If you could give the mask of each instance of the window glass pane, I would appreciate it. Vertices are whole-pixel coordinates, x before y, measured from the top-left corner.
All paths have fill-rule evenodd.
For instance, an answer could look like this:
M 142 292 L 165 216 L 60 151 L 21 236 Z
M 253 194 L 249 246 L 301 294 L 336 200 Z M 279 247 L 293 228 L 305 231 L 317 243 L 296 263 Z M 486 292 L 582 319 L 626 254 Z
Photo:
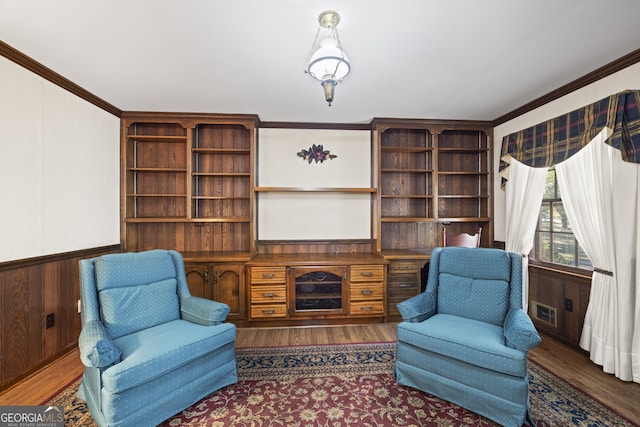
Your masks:
M 592 264 L 583 250 L 579 246 L 572 231 L 561 200 L 554 169 L 549 169 L 545 185 L 544 193 L 534 240 L 534 245 L 530 255 L 532 259 L 541 261 L 592 270 Z
M 552 199 L 556 198 L 555 187 L 555 169 L 549 169 L 546 178 L 545 191 L 544 189 L 543 199 Z
M 541 232 L 537 233 L 538 237 L 536 240 L 536 260 L 542 261 L 551 262 L 550 242 L 551 242 L 550 236 L 550 232 Z
M 553 220 L 553 231 L 560 232 L 572 232 L 570 225 L 563 206 L 561 202 L 555 202 L 552 204 Z
M 576 242 L 574 236 L 571 234 L 554 233 L 553 238 L 553 262 L 566 265 L 574 266 L 576 265 L 575 254 L 575 246 Z
M 584 251 L 580 245 L 578 248 L 578 267 L 580 268 L 589 269 L 593 268 L 592 262 L 591 262 Z
M 550 229 L 550 212 L 551 208 L 550 207 L 550 203 L 543 203 L 541 207 L 541 211 L 539 220 L 538 229 L 541 231 L 549 231 Z

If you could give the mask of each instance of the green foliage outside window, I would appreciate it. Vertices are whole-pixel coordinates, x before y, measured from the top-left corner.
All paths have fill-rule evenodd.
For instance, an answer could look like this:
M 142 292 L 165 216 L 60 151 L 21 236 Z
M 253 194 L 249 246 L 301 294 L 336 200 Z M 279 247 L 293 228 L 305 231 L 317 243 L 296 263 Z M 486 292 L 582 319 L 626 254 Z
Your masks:
M 578 243 L 572 231 L 561 200 L 554 169 L 548 171 L 539 219 L 535 234 L 534 247 L 531 254 L 532 258 L 540 261 L 587 269 L 593 268 L 591 262 Z

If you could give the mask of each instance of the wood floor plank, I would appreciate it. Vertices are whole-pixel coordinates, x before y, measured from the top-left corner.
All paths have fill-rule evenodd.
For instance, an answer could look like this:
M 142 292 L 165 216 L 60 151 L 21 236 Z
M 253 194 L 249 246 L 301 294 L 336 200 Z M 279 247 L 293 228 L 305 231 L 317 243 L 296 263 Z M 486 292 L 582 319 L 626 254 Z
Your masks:
M 83 368 L 79 358 L 79 351 L 76 349 L 67 353 L 19 383 L 0 393 L 0 405 L 39 405 L 43 403 L 64 387 L 82 374 Z

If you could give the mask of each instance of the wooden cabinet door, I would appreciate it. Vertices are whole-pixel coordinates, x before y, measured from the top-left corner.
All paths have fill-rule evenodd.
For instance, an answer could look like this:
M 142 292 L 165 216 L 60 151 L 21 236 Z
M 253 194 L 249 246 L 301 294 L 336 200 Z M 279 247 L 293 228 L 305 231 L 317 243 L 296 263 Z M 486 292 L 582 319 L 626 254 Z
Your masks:
M 215 301 L 223 302 L 230 307 L 230 312 L 227 319 L 234 320 L 243 320 L 246 318 L 245 313 L 245 300 L 244 277 L 244 264 L 211 264 L 211 279 L 213 284 L 212 288 L 213 292 L 212 297 Z
M 292 316 L 321 318 L 328 315 L 341 315 L 348 314 L 347 266 L 296 266 L 289 269 L 289 309 Z
M 188 286 L 191 294 L 198 297 L 210 299 L 213 299 L 212 289 L 210 285 L 210 278 L 209 263 L 185 263 L 185 270 Z

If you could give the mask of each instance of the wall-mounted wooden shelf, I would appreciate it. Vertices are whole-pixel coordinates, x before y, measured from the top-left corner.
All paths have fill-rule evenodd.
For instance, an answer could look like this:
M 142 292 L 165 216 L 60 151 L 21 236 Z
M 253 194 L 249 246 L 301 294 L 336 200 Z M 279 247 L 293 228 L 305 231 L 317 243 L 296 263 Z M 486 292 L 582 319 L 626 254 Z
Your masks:
M 366 187 L 334 187 L 255 187 L 255 192 L 275 192 L 284 193 L 307 192 L 337 193 L 358 193 L 362 194 L 371 193 L 376 193 L 377 189 Z

